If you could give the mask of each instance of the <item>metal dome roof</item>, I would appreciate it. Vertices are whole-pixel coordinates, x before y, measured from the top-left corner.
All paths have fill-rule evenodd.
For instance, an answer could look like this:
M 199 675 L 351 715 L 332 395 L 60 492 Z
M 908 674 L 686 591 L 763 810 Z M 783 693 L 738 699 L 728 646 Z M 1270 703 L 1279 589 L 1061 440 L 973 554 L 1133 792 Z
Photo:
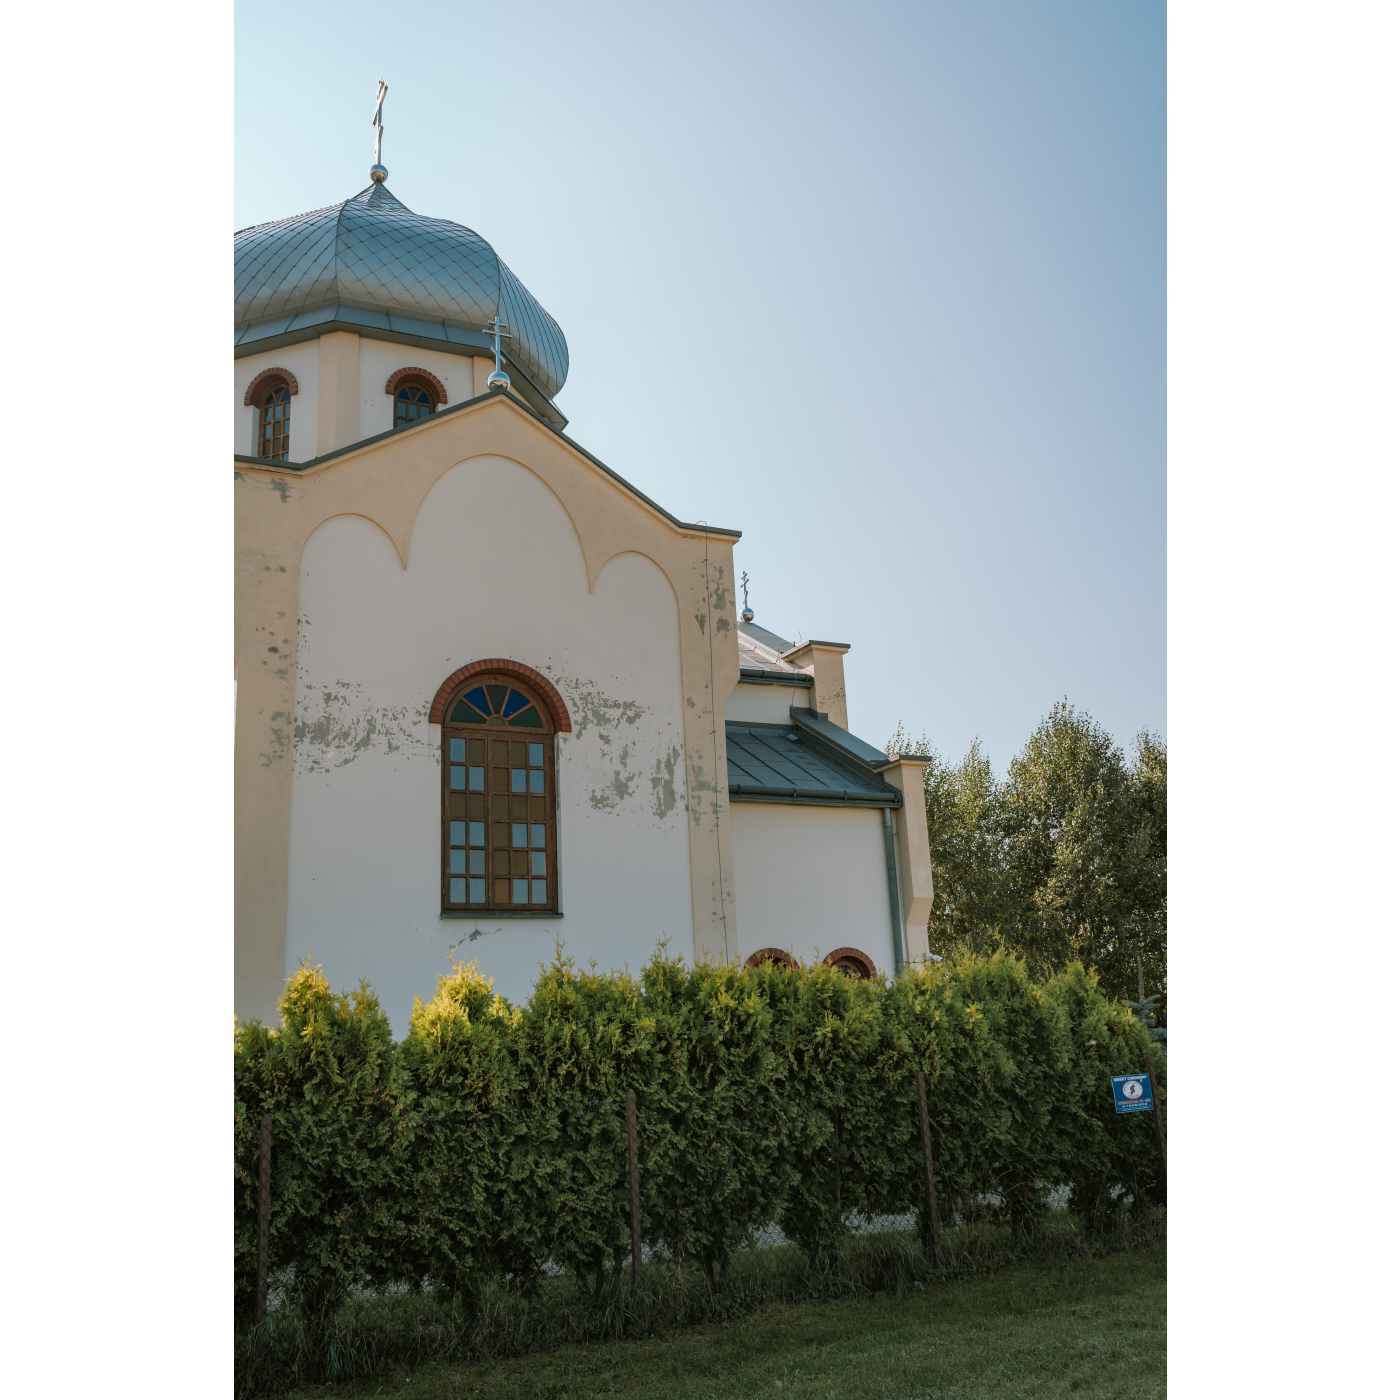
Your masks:
M 351 199 L 325 208 L 242 230 L 235 234 L 235 332 L 269 320 L 336 304 L 443 322 L 476 332 L 498 314 L 511 328 L 510 356 L 552 400 L 564 384 L 568 370 L 568 349 L 562 330 L 479 234 L 461 225 L 412 213 L 381 184 L 374 184 Z

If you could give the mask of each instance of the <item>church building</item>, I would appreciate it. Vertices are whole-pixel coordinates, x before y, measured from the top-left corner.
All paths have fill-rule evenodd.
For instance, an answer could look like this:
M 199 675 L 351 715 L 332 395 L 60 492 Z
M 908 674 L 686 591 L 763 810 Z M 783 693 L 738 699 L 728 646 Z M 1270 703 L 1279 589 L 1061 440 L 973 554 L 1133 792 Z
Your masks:
M 925 959 L 932 888 L 919 756 L 894 757 L 848 732 L 843 642 L 793 642 L 756 624 L 737 592 L 732 551 L 740 531 L 682 522 L 571 439 L 556 400 L 570 365 L 564 332 L 477 232 L 405 208 L 377 162 L 368 189 L 341 203 L 235 234 L 234 464 L 236 540 L 236 1014 L 272 1021 L 284 979 L 303 957 L 321 965 L 336 988 L 372 983 L 400 1036 L 416 995 L 430 999 L 450 957 L 476 961 L 502 994 L 522 1001 L 559 940 L 579 965 L 639 969 L 662 938 L 689 960 L 826 959 L 861 977 Z

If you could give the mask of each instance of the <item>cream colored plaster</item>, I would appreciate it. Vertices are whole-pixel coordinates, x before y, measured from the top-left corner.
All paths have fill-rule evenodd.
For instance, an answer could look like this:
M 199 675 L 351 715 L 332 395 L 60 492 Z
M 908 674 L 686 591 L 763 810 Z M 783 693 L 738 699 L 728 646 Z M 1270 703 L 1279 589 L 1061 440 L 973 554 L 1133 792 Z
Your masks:
M 503 395 L 445 416 L 441 415 L 297 474 L 241 464 L 235 469 L 236 579 L 236 656 L 239 684 L 236 742 L 236 1008 L 240 1015 L 272 1016 L 285 962 L 296 664 L 295 649 L 298 582 L 303 549 L 318 525 L 339 515 L 363 516 L 384 531 L 402 562 L 413 568 L 414 526 L 432 488 L 448 471 L 477 457 L 499 457 L 523 467 L 554 495 L 575 530 L 590 593 L 611 558 L 637 552 L 657 564 L 673 591 L 677 612 L 686 822 L 691 888 L 692 953 L 696 958 L 733 956 L 737 949 L 727 785 L 718 779 L 725 771 L 723 707 L 738 678 L 731 538 L 679 529 Z M 474 657 L 443 654 L 443 677 Z
M 906 944 L 909 961 L 916 966 L 921 965 L 928 950 L 927 932 L 933 897 L 930 850 L 923 790 L 923 761 L 902 759 L 881 770 L 881 777 L 903 793 L 904 805 L 894 813 L 895 841 Z
M 778 724 L 791 725 L 790 708 L 808 709 L 811 687 L 757 684 L 741 680 L 731 693 L 725 705 L 726 722 Z
M 315 456 L 319 370 L 319 352 L 315 342 L 309 342 L 234 360 L 234 454 L 256 456 L 258 406 L 245 406 L 243 400 L 253 380 L 265 370 L 273 367 L 285 369 L 297 379 L 298 393 L 293 397 L 289 456 L 292 462 L 306 461 Z
M 479 397 L 488 393 L 487 381 L 495 366 L 493 354 L 490 358 L 482 357 L 473 357 L 471 361 L 473 376 L 473 392 L 472 397 Z
M 318 338 L 320 371 L 317 400 L 317 420 L 316 455 L 320 456 L 339 448 L 348 446 L 359 440 L 359 361 L 361 337 L 347 332 L 332 332 Z
M 363 517 L 338 516 L 315 530 L 301 557 L 286 970 L 313 956 L 337 987 L 368 976 L 399 1035 L 404 1032 L 414 996 L 430 996 L 452 948 L 474 959 L 504 995 L 523 1001 L 558 937 L 575 957 L 638 969 L 664 935 L 683 951 L 692 947 L 678 614 L 673 589 L 655 565 L 635 552 L 613 557 L 589 592 L 578 537 L 555 496 L 529 471 L 500 457 L 477 457 L 448 471 L 432 488 L 417 519 L 406 571 L 386 535 Z M 522 660 L 544 673 L 564 695 L 573 723 L 557 744 L 557 819 L 563 916 L 544 920 L 442 920 L 438 909 L 440 729 L 427 723 L 428 704 L 443 678 L 465 660 L 491 656 Z
M 399 369 L 417 367 L 432 373 L 443 383 L 448 395 L 448 406 L 465 401 L 475 396 L 473 367 L 475 358 L 361 337 L 359 360 L 359 400 L 357 441 L 391 430 L 394 424 L 394 399 L 384 391 L 388 378 Z
M 804 961 L 822 958 L 839 946 L 857 946 L 887 975 L 894 971 L 893 941 L 882 813 L 879 809 L 736 802 L 729 809 L 735 860 L 735 900 L 741 928 L 741 955 L 746 957 L 764 946 L 782 947 Z
M 814 676 L 815 685 L 809 692 L 811 708 L 826 714 L 833 723 L 848 729 L 845 680 L 844 675 L 844 654 L 850 648 L 827 646 L 807 642 L 796 651 L 786 654 L 783 659 L 789 663 L 807 671 Z

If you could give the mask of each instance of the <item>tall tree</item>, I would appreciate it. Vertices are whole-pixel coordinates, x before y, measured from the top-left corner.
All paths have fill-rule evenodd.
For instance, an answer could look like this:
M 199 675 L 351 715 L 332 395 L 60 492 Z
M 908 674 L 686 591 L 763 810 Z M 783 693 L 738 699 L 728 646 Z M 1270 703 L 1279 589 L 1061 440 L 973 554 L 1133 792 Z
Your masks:
M 980 953 L 992 951 L 1009 911 L 1005 842 L 1002 830 L 1002 791 L 990 762 L 976 738 L 962 760 L 952 765 L 929 748 L 926 736 L 918 746 L 912 745 L 900 726 L 888 745 L 891 754 L 916 750 L 933 755 L 923 774 L 926 811 L 935 896 L 929 923 L 930 950 L 946 957 L 964 949 Z
M 999 784 L 978 740 L 957 765 L 935 756 L 923 775 L 935 895 L 929 926 L 930 947 L 934 952 L 983 951 L 1001 941 L 1021 952 L 1039 974 L 1048 975 L 1077 960 L 1097 969 L 1106 991 L 1123 999 L 1166 989 L 1166 748 L 1158 736 L 1144 731 L 1137 736 L 1131 765 L 1110 734 L 1089 716 L 1063 701 L 1040 723 Z M 890 742 L 891 753 L 910 747 L 901 728 Z

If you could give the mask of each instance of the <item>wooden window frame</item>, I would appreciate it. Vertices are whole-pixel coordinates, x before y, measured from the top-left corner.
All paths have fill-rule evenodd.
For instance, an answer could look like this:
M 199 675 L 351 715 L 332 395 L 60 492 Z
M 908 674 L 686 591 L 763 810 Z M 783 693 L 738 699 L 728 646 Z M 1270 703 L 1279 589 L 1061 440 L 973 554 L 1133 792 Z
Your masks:
M 417 374 L 408 374 L 397 380 L 391 392 L 394 418 L 393 426 L 396 431 L 434 415 L 439 405 L 439 388 Z M 410 420 L 406 418 L 404 422 L 399 421 L 400 401 L 398 396 L 399 392 L 407 388 L 417 389 L 427 396 L 428 405 L 426 414 Z
M 295 392 L 288 380 L 280 377 L 266 379 L 258 388 L 258 401 L 255 405 L 256 411 L 256 430 L 255 456 L 266 461 L 288 461 L 290 451 L 290 434 L 291 398 Z M 280 443 L 281 451 L 264 451 L 264 445 L 267 441 L 264 430 L 269 420 L 267 416 L 272 406 L 267 403 L 267 398 L 280 390 L 285 394 L 281 404 L 284 410 L 281 420 L 270 420 L 281 424 L 281 433 L 275 433 L 271 441 L 274 448 Z
M 455 686 L 442 709 L 440 781 L 440 899 L 442 914 L 452 917 L 560 917 L 561 907 L 557 853 L 556 724 L 545 695 L 510 673 L 481 672 Z M 513 689 L 531 703 L 542 724 L 539 728 L 515 727 L 498 715 L 489 717 L 486 724 L 454 722 L 450 716 L 468 692 L 496 685 Z M 484 856 L 485 902 L 452 902 L 450 880 L 465 877 L 471 895 L 470 834 L 464 855 L 465 872 L 451 871 L 451 822 L 479 820 L 485 824 Z M 533 894 L 531 828 L 542 805 L 547 902 L 522 904 L 499 899 L 497 881 L 527 880 L 527 894 Z M 543 793 L 497 791 L 498 769 L 530 771 L 528 745 L 543 745 Z M 483 789 L 478 793 L 452 788 L 452 767 L 470 768 L 483 767 Z M 500 743 L 525 745 L 525 763 L 497 763 L 491 746 Z M 513 825 L 522 819 L 526 827 L 526 847 L 503 844 L 499 827 L 506 827 L 504 839 L 509 842 Z M 466 764 L 454 764 L 451 756 L 453 739 L 466 741 Z M 472 739 L 484 743 L 483 764 L 472 764 Z M 473 816 L 478 795 L 481 818 Z

